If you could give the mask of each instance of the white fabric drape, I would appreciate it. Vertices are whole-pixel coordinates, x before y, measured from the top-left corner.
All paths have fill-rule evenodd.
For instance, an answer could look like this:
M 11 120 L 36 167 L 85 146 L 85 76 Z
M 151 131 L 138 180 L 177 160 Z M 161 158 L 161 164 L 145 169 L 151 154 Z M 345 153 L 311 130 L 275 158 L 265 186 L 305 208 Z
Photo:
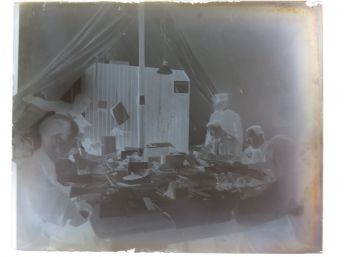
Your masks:
M 13 118 L 14 123 L 20 120 L 22 125 L 29 126 L 41 117 L 37 117 L 38 111 L 33 107 L 28 105 L 23 102 L 23 97 L 41 92 L 44 92 L 48 100 L 55 100 L 61 97 L 71 86 L 74 81 L 81 76 L 82 72 L 101 55 L 111 49 L 122 36 L 122 33 L 135 21 L 126 10 L 120 9 L 117 5 L 113 6 L 108 4 L 102 4 L 95 13 L 75 36 L 57 55 L 50 63 L 26 84 L 22 86 L 14 97 L 14 114 Z M 24 115 L 31 118 L 25 119 L 25 122 L 22 121 Z

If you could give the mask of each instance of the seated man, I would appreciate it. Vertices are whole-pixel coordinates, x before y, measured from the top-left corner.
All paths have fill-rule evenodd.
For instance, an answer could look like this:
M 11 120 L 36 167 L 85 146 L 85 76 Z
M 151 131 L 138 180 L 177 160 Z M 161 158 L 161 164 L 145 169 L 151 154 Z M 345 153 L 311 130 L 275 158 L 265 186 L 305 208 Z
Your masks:
M 239 207 L 237 220 L 242 223 L 257 223 L 267 221 L 285 214 L 298 208 L 298 203 L 300 199 L 299 176 L 299 157 L 295 146 L 293 142 L 289 137 L 282 135 L 276 135 L 269 140 L 265 140 L 261 126 L 252 126 L 247 131 L 247 139 L 250 145 L 251 150 L 254 155 L 251 165 L 257 167 L 258 163 L 264 167 L 268 167 L 270 171 L 269 177 L 271 182 L 267 189 L 263 192 L 259 196 L 241 201 Z M 246 162 L 244 158 L 244 163 Z
M 248 145 L 244 150 L 242 156 L 241 161 L 242 159 L 242 163 L 247 164 L 263 163 L 267 160 L 265 158 L 265 153 L 266 147 L 264 134 L 263 129 L 259 126 L 254 125 L 254 126 L 249 127 L 246 131 L 246 141 Z
M 86 243 L 85 238 L 91 235 L 94 237 L 93 232 L 88 222 L 88 213 L 85 208 L 80 208 L 80 204 L 71 200 L 69 196 L 71 187 L 65 186 L 58 182 L 56 169 L 66 160 L 69 152 L 78 133 L 78 128 L 74 121 L 67 117 L 62 115 L 53 115 L 43 120 L 39 126 L 39 133 L 41 141 L 40 147 L 35 151 L 30 159 L 18 168 L 17 200 L 18 226 L 18 247 L 24 249 L 30 249 L 34 250 L 47 249 L 75 249 L 76 245 Z

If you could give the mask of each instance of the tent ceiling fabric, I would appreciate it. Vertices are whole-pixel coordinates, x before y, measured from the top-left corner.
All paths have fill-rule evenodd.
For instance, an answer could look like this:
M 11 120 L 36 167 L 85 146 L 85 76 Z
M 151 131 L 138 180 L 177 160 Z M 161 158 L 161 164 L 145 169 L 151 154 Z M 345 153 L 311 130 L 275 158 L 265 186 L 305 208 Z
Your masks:
M 145 8 L 145 18 L 146 66 L 159 68 L 165 54 L 171 68 L 178 69 L 185 69 L 195 89 L 191 97 L 190 119 L 197 121 L 190 128 L 190 143 L 200 143 L 204 137 L 205 128 L 211 109 L 205 98 L 209 98 L 209 92 L 225 92 L 234 94 L 234 109 L 240 114 L 244 127 L 257 123 L 265 128 L 266 135 L 282 131 L 295 131 L 300 121 L 298 116 L 302 111 L 304 78 L 308 61 L 303 53 L 308 52 L 308 40 L 317 40 L 306 33 L 312 24 L 312 19 L 317 13 L 314 9 L 304 12 L 302 4 L 294 3 L 285 5 L 273 4 L 240 3 L 199 5 L 167 3 L 146 3 Z M 98 10 L 102 4 L 92 3 L 46 3 L 45 8 L 39 3 L 21 3 L 19 63 L 19 92 L 50 66 L 56 55 L 65 49 L 69 52 L 67 45 Z M 128 21 L 114 36 L 121 32 L 123 36 L 108 45 L 110 49 L 107 53 L 110 58 L 128 62 L 132 65 L 138 65 L 137 23 Z M 136 5 L 111 3 L 104 3 L 107 9 L 98 26 L 91 31 L 96 37 L 101 28 L 106 28 L 111 21 L 117 19 L 117 13 L 122 10 L 136 22 Z M 167 21 L 164 14 L 169 14 L 172 20 L 168 23 L 166 43 L 160 28 Z M 76 68 L 76 76 L 96 56 L 92 50 L 80 69 Z M 60 59 L 61 64 L 71 59 L 74 54 L 73 50 Z M 77 50 L 84 45 L 88 41 L 81 41 Z M 100 46 L 104 44 L 98 40 L 93 43 Z M 191 72 L 189 66 L 196 63 Z M 199 74 L 194 74 L 193 70 L 200 70 Z M 290 7 L 296 11 L 286 12 Z M 34 85 L 40 89 L 40 83 Z M 70 68 L 63 72 L 70 73 Z
M 51 59 L 47 65 L 38 72 L 27 82 L 18 87 L 18 92 L 14 99 L 14 118 L 15 122 L 23 116 L 28 110 L 26 106 L 21 99 L 27 95 L 33 95 L 39 93 L 43 93 L 47 98 L 52 100 L 59 99 L 80 76 L 84 70 L 106 52 L 110 50 L 122 36 L 123 32 L 127 26 L 130 26 L 134 20 L 127 12 L 114 6 L 111 9 L 109 5 L 100 4 L 96 11 L 79 30 L 72 39 L 68 41 L 55 57 Z

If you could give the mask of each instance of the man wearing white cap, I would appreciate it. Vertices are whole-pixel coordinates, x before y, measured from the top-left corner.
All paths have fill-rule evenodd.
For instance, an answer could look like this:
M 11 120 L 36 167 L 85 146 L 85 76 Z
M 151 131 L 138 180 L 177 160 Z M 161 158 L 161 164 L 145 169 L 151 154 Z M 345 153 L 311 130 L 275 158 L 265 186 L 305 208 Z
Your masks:
M 241 121 L 240 116 L 236 113 L 230 109 L 230 94 L 216 94 L 214 98 L 214 113 L 211 114 L 209 121 L 207 125 L 208 132 L 206 137 L 205 146 L 210 152 L 216 156 L 221 159 L 234 159 L 239 157 L 241 153 L 242 149 L 243 141 L 243 133 Z

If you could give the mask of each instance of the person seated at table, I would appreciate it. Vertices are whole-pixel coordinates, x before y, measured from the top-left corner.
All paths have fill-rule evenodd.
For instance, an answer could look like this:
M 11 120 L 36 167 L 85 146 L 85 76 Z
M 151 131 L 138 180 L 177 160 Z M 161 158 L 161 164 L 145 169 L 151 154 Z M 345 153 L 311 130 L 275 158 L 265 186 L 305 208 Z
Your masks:
M 241 120 L 239 115 L 230 109 L 231 102 L 230 95 L 225 93 L 215 95 L 213 99 L 214 105 L 214 111 L 211 115 L 209 121 L 207 125 L 207 133 L 205 143 L 205 147 L 214 155 L 220 159 L 226 159 L 237 158 L 241 155 L 243 140 L 243 134 Z
M 66 161 L 69 152 L 78 133 L 78 128 L 75 122 L 66 116 L 55 114 L 44 119 L 39 125 L 38 130 L 41 142 L 40 146 L 26 162 L 18 170 L 18 195 L 17 201 L 18 211 L 18 248 L 36 250 L 45 249 L 74 249 L 79 246 L 86 244 L 86 238 L 90 237 L 94 241 L 94 235 L 87 218 L 91 212 L 88 206 L 72 200 L 69 196 L 71 186 L 65 186 L 58 181 L 57 170 L 61 163 Z
M 243 164 L 247 164 L 264 163 L 266 160 L 266 145 L 265 139 L 264 132 L 261 126 L 255 125 L 254 125 L 247 128 L 246 133 L 246 142 L 248 146 L 244 149 L 241 160 Z
M 300 207 L 299 203 L 300 199 L 299 176 L 300 172 L 299 157 L 297 148 L 292 139 L 284 135 L 277 135 L 268 140 L 264 140 L 264 135 L 260 126 L 253 126 L 248 131 L 254 131 L 247 135 L 251 147 L 258 149 L 262 149 L 262 156 L 258 159 L 263 163 L 262 167 L 268 167 L 271 172 L 267 175 L 271 178 L 271 182 L 267 189 L 257 196 L 253 198 L 246 199 L 240 202 L 237 212 L 237 220 L 241 223 L 257 223 L 267 221 L 298 209 Z M 259 132 L 255 134 L 255 130 Z

